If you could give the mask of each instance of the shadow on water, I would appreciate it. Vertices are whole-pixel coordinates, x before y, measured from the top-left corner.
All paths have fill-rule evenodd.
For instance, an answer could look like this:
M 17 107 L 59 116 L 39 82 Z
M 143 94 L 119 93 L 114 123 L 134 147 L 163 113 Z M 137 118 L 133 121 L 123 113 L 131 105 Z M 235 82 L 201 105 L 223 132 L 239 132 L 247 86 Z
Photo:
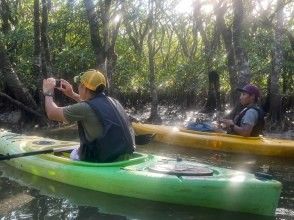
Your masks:
M 13 211 L 4 216 L 0 216 L 6 219 L 16 218 L 25 216 L 31 219 L 45 218 L 60 219 L 199 219 L 208 220 L 217 218 L 221 220 L 236 219 L 242 220 L 253 219 L 274 219 L 274 217 L 267 217 L 223 211 L 213 209 L 185 206 L 163 203 L 149 201 L 118 196 L 87 190 L 67 185 L 49 180 L 20 171 L 7 165 L 0 167 L 4 170 L 1 179 L 2 181 L 11 182 L 9 191 L 23 190 L 28 194 L 33 197 L 33 200 L 19 209 Z M 4 190 L 2 187 L 1 193 L 2 195 Z

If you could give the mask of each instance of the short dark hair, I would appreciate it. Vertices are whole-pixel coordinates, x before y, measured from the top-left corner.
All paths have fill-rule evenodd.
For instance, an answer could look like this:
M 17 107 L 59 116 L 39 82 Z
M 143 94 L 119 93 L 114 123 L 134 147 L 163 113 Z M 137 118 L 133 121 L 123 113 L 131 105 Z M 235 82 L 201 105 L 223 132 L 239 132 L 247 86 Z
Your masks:
M 95 91 L 93 91 L 89 89 L 90 93 L 94 96 L 96 96 L 100 94 L 105 91 L 105 85 L 101 84 L 98 86 L 97 87 Z

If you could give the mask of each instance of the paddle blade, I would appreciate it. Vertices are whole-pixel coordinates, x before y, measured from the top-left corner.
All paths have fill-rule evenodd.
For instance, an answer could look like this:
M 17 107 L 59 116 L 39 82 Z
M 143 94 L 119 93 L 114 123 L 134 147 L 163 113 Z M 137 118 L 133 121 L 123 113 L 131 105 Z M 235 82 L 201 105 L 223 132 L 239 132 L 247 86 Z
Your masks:
M 135 138 L 135 143 L 138 145 L 144 145 L 150 143 L 154 138 L 156 134 L 154 133 L 152 134 L 148 134 L 136 135 Z

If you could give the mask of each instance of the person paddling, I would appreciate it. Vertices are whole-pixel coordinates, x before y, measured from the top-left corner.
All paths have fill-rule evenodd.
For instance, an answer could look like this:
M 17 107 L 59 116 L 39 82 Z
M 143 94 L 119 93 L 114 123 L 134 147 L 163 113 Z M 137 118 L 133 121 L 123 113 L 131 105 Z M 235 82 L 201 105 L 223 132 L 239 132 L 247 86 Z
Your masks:
M 239 135 L 247 137 L 252 136 L 252 137 L 261 135 L 265 124 L 264 117 L 264 113 L 257 103 L 260 98 L 260 91 L 256 86 L 251 84 L 247 84 L 242 88 L 236 89 L 241 92 L 240 99 L 240 104 L 244 107 L 242 111 L 237 114 L 236 115 L 233 120 L 227 119 L 223 119 L 219 121 L 227 128 L 227 133 L 232 134 Z
M 74 160 L 79 160 L 93 162 L 111 162 L 126 154 L 132 154 L 135 149 L 134 132 L 124 109 L 120 103 L 115 99 L 105 95 L 104 91 L 106 87 L 106 79 L 102 73 L 94 69 L 90 69 L 74 77 L 74 82 L 78 84 L 78 93 L 75 93 L 71 84 L 65 80 L 61 79 L 61 85 L 56 88 L 66 95 L 79 103 L 62 107 L 58 107 L 54 101 L 54 90 L 57 81 L 53 78 L 43 79 L 43 93 L 45 97 L 45 108 L 48 118 L 51 120 L 66 122 L 77 122 L 80 141 L 80 147 L 72 151 L 70 157 Z

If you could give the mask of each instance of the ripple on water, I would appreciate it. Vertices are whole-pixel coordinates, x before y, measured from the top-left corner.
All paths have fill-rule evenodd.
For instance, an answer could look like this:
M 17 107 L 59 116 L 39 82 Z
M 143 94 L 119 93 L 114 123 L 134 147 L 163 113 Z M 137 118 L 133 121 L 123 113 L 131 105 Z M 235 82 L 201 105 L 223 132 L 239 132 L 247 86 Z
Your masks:
M 290 217 L 294 217 L 294 210 L 283 208 L 277 208 L 276 211 L 276 215 L 278 216 L 280 215 Z

